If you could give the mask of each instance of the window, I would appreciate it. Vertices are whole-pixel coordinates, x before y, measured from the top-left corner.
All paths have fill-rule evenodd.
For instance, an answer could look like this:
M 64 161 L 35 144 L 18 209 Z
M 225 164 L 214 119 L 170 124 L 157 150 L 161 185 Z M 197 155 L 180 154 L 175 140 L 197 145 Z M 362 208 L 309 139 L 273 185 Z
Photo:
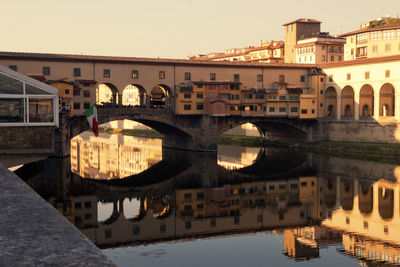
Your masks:
M 385 72 L 385 76 L 386 78 L 390 78 L 390 70 L 386 70 Z
M 204 193 L 200 192 L 201 193 L 197 193 L 197 200 L 204 200 Z
M 83 106 L 83 107 L 85 110 L 90 108 L 90 103 L 86 102 L 85 102 Z
M 185 93 L 184 96 L 185 99 L 191 98 L 191 94 L 189 93 Z
M 330 62 L 334 61 L 334 56 L 331 56 L 330 60 L 332 61 Z
M 338 56 L 338 61 L 342 61 L 342 56 Z
M 376 45 L 375 45 L 373 47 L 372 45 L 372 50 L 375 54 L 378 50 L 378 46 Z
M 73 68 L 73 76 L 76 77 L 80 77 L 81 75 L 81 69 L 79 68 Z
M 83 93 L 84 97 L 90 97 L 90 91 L 88 90 L 84 90 Z
M 238 74 L 234 74 L 234 81 L 238 82 L 239 80 L 240 82 L 240 75 Z
M 73 108 L 76 109 L 80 109 L 80 102 L 74 102 L 73 104 Z
M 257 76 L 257 80 L 258 82 L 262 82 L 263 80 L 263 75 L 262 74 L 258 74 Z
M 204 105 L 202 104 L 197 104 L 196 107 L 197 110 L 204 110 Z
M 216 73 L 210 73 L 210 80 L 215 81 L 216 79 Z
M 189 72 L 185 72 L 184 75 L 184 80 L 191 80 L 191 73 Z
M 368 221 L 364 221 L 363 225 L 364 223 L 364 229 L 368 229 Z
M 87 220 L 90 220 L 91 218 L 91 214 L 89 213 L 85 213 L 84 217 L 86 221 Z
M 184 106 L 184 110 L 191 110 L 191 105 L 189 104 L 185 105 Z
M 45 75 L 50 75 L 50 67 L 43 67 L 42 70 L 42 74 Z
M 325 61 L 325 55 L 322 55 L 321 61 L 322 60 L 324 63 Z
M 391 48 L 390 44 L 386 44 L 385 47 L 385 51 L 390 51 L 391 49 Z
M 159 71 L 159 79 L 165 79 L 166 75 L 165 77 L 165 71 Z
M 185 224 L 185 228 L 187 229 L 191 229 L 192 225 L 191 227 L 191 221 L 186 221 Z
M 329 75 L 329 82 L 333 82 L 333 75 Z
M 85 208 L 91 208 L 92 207 L 92 203 L 90 201 L 86 201 L 84 205 L 85 205 Z
M 75 205 L 75 209 L 81 209 L 81 203 L 80 202 L 76 202 Z
M 138 70 L 132 70 L 131 74 L 131 78 L 136 79 L 138 79 L 139 78 L 139 74 Z
M 347 73 L 347 80 L 351 80 L 351 73 Z
M 307 112 L 308 114 L 307 109 L 302 109 L 301 112 L 301 114 L 307 114 Z
M 279 107 L 279 112 L 286 112 L 286 108 L 284 107 Z
M 196 97 L 202 99 L 200 98 L 204 98 L 204 95 L 202 93 L 198 93 L 197 92 Z
M 218 110 L 222 110 L 222 104 L 216 104 L 216 109 Z
M 103 77 L 106 78 L 110 78 L 111 75 L 110 70 L 111 69 L 104 69 L 103 72 Z
M 275 107 L 269 107 L 269 112 L 275 112 Z
M 285 76 L 283 75 L 279 75 L 279 83 L 284 83 L 285 79 Z
M 290 111 L 294 113 L 298 112 L 298 108 L 296 107 L 291 107 L 291 110 Z
M 65 93 L 66 95 L 70 93 L 69 89 L 65 89 Z
M 17 71 L 17 65 L 9 65 L 9 69 L 14 70 L 12 71 Z
M 300 78 L 300 82 L 305 82 L 305 75 L 301 75 Z
M 280 97 L 279 95 L 279 100 L 286 100 L 286 96 L 285 95 L 281 95 Z
M 370 40 L 373 41 L 380 40 L 381 38 L 381 32 L 379 31 L 374 31 L 376 32 L 371 32 L 370 35 Z
M 370 77 L 370 72 L 368 71 L 366 72 L 365 73 L 365 79 L 369 79 Z

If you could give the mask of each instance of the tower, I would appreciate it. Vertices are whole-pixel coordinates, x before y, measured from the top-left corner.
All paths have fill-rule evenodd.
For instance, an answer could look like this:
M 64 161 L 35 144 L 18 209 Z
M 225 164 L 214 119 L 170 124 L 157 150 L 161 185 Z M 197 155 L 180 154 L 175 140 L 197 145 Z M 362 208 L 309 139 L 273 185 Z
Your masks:
M 310 37 L 320 32 L 320 26 L 321 22 L 314 19 L 306 19 L 303 18 L 284 24 L 285 30 L 285 54 L 284 63 L 296 63 L 296 49 L 297 41 L 306 37 Z

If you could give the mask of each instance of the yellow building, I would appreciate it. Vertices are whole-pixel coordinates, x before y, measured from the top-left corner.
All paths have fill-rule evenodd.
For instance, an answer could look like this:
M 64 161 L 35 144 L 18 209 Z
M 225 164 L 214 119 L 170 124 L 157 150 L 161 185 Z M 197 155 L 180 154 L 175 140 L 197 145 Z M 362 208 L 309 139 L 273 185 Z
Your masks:
M 352 60 L 370 58 L 398 55 L 400 54 L 400 19 L 387 17 L 389 18 L 380 18 L 361 25 L 360 29 L 340 35 L 346 38 L 346 42 L 344 50 L 344 60 Z

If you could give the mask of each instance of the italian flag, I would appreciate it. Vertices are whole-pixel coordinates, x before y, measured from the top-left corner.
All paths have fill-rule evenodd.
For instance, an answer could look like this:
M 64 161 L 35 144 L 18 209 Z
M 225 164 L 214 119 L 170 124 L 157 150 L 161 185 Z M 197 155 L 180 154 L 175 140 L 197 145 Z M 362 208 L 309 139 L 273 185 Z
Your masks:
M 85 115 L 93 132 L 96 137 L 98 136 L 98 125 L 97 112 L 97 108 L 96 103 L 89 108 L 90 109 L 85 110 L 83 114 Z

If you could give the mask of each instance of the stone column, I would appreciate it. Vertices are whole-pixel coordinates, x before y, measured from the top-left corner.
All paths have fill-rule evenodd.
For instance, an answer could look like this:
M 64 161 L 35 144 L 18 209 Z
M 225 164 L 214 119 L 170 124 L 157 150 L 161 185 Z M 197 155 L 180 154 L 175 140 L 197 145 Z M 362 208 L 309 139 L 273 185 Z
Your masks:
M 354 120 L 359 120 L 360 118 L 360 104 L 359 106 L 360 98 L 360 86 L 358 86 L 353 88 L 354 92 L 354 101 L 353 99 L 354 107 Z
M 337 120 L 341 120 L 341 112 L 342 114 L 341 105 L 341 88 L 339 88 L 339 93 L 337 93 L 337 108 L 336 113 L 337 111 L 336 118 Z
M 395 96 L 394 94 L 395 100 L 395 105 L 394 109 L 395 113 L 394 113 L 396 121 L 400 121 L 400 82 L 394 82 L 393 87 L 394 85 Z
M 376 84 L 373 85 L 374 95 L 374 102 L 373 100 L 374 106 L 374 116 L 373 116 L 375 120 L 379 120 L 380 102 L 380 85 Z

